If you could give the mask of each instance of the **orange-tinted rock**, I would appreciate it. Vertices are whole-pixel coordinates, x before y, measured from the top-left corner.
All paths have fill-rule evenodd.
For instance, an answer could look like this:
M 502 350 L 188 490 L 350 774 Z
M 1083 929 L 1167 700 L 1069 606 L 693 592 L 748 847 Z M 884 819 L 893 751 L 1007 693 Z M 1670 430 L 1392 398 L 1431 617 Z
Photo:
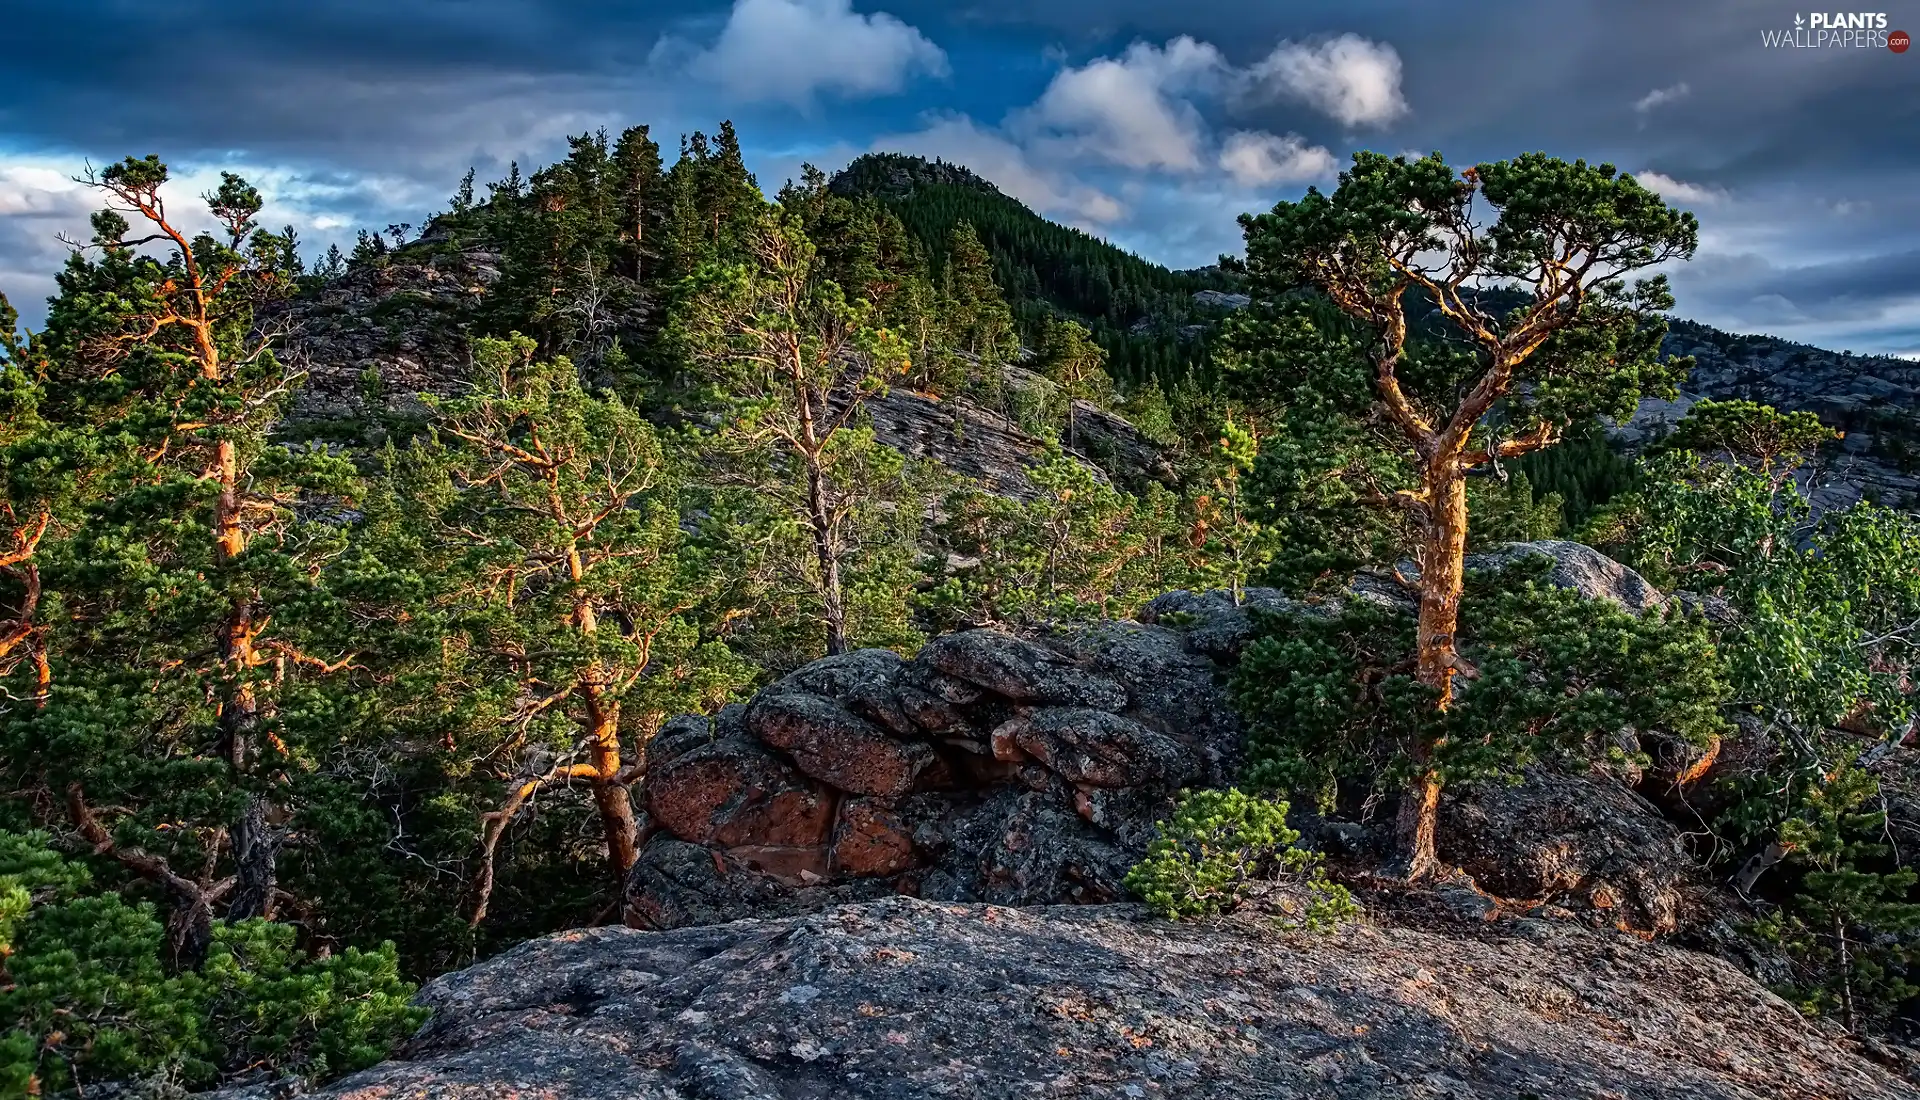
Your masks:
M 729 868 L 737 867 L 773 878 L 786 885 L 803 887 L 825 882 L 829 873 L 828 851 L 822 847 L 800 847 L 765 845 L 743 845 L 728 849 L 725 854 Z
M 897 814 L 867 799 L 852 799 L 842 806 L 833 848 L 833 867 L 838 874 L 854 876 L 883 876 L 897 873 L 911 867 L 913 860 L 913 845 L 905 824 Z
M 654 820 L 681 840 L 726 848 L 743 844 L 804 847 L 824 844 L 832 822 L 833 800 L 829 792 L 762 747 L 746 739 L 732 738 L 705 745 L 661 763 L 649 774 L 646 786 L 647 810 Z
M 762 695 L 748 710 L 746 721 L 751 732 L 763 742 L 789 752 L 800 771 L 844 792 L 894 798 L 910 793 L 920 772 L 930 764 L 934 755 L 928 744 L 897 740 L 834 700 L 806 693 L 774 692 Z

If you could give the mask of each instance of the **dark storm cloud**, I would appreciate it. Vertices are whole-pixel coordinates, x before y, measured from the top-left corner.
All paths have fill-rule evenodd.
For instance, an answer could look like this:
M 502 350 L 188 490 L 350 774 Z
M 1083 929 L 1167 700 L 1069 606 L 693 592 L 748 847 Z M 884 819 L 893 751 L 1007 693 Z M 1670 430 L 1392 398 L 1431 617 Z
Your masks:
M 519 116 L 569 99 L 598 108 L 633 85 L 661 32 L 694 9 L 669 4 L 573 5 L 561 10 L 515 0 L 439 0 L 423 4 L 365 3 L 138 5 L 99 2 L 37 7 L 9 18 L 9 93 L 0 107 L 0 131 L 12 145 L 83 148 L 143 141 L 191 155 L 240 148 L 332 157 L 351 163 L 408 155 L 406 143 L 427 140 L 436 148 L 463 142 L 449 123 L 484 123 L 488 111 L 502 115 L 491 129 L 510 132 Z
M 1915 301 L 1915 288 L 1920 286 L 1920 247 L 1845 260 L 1784 267 L 1754 254 L 1708 257 L 1680 279 L 1682 285 L 1695 287 L 1698 297 L 1753 325 L 1771 321 L 1832 322 L 1875 320 L 1887 309 Z
M 0 171 L 9 154 L 43 166 L 152 150 L 185 163 L 274 166 L 283 192 L 317 223 L 419 220 L 470 163 L 490 179 L 510 158 L 547 159 L 569 132 L 646 120 L 665 135 L 730 116 L 739 120 L 751 159 L 777 176 L 802 160 L 841 161 L 887 134 L 922 138 L 937 124 L 1015 170 L 1046 170 L 1039 186 L 1086 212 L 1117 202 L 1124 214 L 1087 220 L 1131 248 L 1175 264 L 1199 263 L 1238 244 L 1230 214 L 1299 193 L 1300 183 L 1250 190 L 1224 179 L 1213 160 L 1186 175 L 1086 163 L 1026 164 L 1008 121 L 1034 105 L 1055 73 L 1143 42 L 1159 46 L 1182 34 L 1211 45 L 1237 71 L 1256 65 L 1281 41 L 1310 42 L 1352 33 L 1398 52 L 1405 114 L 1353 127 L 1299 99 L 1221 96 L 1198 104 L 1209 159 L 1236 130 L 1293 135 L 1344 160 L 1353 149 L 1440 150 L 1461 164 L 1537 148 L 1663 176 L 1704 222 L 1701 259 L 1676 279 L 1682 310 L 1712 321 L 1801 335 L 1857 332 L 1886 348 L 1920 347 L 1920 294 L 1909 259 L 1920 247 L 1920 52 L 1765 50 L 1760 32 L 1792 24 L 1791 6 L 1742 0 L 1433 4 L 1409 0 L 1248 4 L 1241 0 L 855 0 L 856 13 L 889 12 L 947 53 L 952 79 L 931 74 L 883 94 L 756 104 L 658 61 L 663 35 L 694 52 L 712 42 L 729 16 L 729 0 L 556 4 L 517 0 L 318 0 L 296 5 L 189 3 L 71 3 L 9 13 L 6 88 L 0 99 Z M 46 242 L 54 214 L 23 215 L 0 197 L 0 282 L 59 258 Z M 1920 5 L 1891 19 L 1920 30 Z

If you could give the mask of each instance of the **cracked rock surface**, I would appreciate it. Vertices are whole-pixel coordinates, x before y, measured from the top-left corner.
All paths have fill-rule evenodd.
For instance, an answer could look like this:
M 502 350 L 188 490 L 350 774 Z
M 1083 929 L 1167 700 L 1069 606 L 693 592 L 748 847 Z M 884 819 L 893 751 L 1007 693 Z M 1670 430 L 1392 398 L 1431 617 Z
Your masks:
M 1514 920 L 1469 933 L 1355 925 L 1331 934 L 1285 932 L 1254 914 L 1211 923 L 1169 925 L 1130 905 L 1019 909 L 892 898 L 800 916 L 658 932 L 605 927 L 550 936 L 429 984 L 420 997 L 435 1016 L 396 1059 L 338 1082 L 318 1095 L 343 1100 L 539 1097 L 548 1100 L 904 1100 L 908 1098 L 1333 1098 L 1694 1098 L 1698 1100 L 1914 1097 L 1914 1088 L 1850 1051 L 1728 964 L 1712 957 L 1566 922 Z

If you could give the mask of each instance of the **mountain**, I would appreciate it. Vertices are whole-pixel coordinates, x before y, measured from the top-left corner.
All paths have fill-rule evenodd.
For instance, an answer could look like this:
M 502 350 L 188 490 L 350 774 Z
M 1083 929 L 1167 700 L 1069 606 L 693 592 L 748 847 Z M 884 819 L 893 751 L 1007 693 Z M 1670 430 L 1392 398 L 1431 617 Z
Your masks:
M 1219 318 L 1223 312 L 1204 292 L 1229 293 L 1237 287 L 1234 278 L 1216 269 L 1177 272 L 1121 249 L 1086 232 L 1048 220 L 966 168 L 937 160 L 883 153 L 861 156 L 832 178 L 830 187 L 840 195 L 873 197 L 897 214 L 938 265 L 945 258 L 954 227 L 963 222 L 971 225 L 995 258 L 995 275 L 1024 334 L 1031 342 L 1047 314 L 1065 315 L 1088 326 L 1108 353 L 1109 369 L 1120 381 L 1138 383 L 1154 377 L 1166 385 L 1206 365 L 1206 344 L 1189 325 Z
M 1674 319 L 1665 345 L 1670 354 L 1694 356 L 1696 363 L 1677 402 L 1647 401 L 1623 431 L 1630 442 L 1647 438 L 1678 418 L 1698 399 L 1748 399 L 1787 410 L 1810 410 L 1843 435 L 1835 451 L 1824 457 L 1813 472 L 1812 497 L 1819 507 L 1845 506 L 1866 496 L 1893 507 L 1920 508 L 1920 362 L 1884 356 L 1862 356 L 1823 349 L 1766 335 L 1729 333 L 1698 322 Z

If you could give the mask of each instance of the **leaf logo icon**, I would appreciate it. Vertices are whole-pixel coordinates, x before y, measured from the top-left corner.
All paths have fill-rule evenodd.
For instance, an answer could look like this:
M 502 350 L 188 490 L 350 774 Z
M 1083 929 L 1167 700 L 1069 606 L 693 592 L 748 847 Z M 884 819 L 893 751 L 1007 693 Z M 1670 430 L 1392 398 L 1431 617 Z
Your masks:
M 1801 28 L 1804 24 L 1804 19 L 1802 15 L 1796 12 L 1794 26 L 1795 24 L 1796 29 Z

